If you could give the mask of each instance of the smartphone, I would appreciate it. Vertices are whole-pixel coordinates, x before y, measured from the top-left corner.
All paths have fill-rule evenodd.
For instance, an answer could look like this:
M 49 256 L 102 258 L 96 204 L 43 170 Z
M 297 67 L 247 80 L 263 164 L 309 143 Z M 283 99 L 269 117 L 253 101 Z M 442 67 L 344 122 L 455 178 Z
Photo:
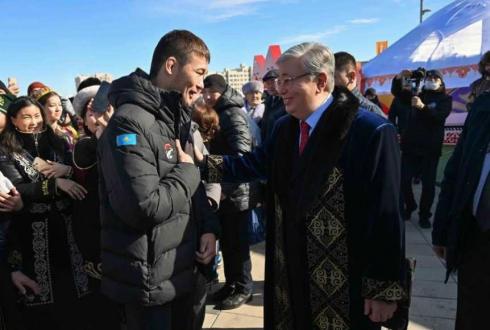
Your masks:
M 92 106 L 92 110 L 96 113 L 102 113 L 106 112 L 109 105 L 109 102 L 108 95 L 111 85 L 111 84 L 105 81 L 103 81 L 100 86 L 94 98 Z
M 17 85 L 17 81 L 15 77 L 8 77 L 8 86 L 10 86 Z

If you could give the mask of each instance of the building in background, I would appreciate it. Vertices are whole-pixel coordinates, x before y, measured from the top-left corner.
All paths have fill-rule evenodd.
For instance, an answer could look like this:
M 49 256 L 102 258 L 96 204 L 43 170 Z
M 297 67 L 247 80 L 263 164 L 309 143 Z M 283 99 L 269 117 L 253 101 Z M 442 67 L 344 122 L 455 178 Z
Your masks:
M 250 66 L 246 66 L 240 63 L 240 67 L 235 69 L 225 69 L 221 72 L 216 73 L 221 74 L 229 85 L 241 93 L 242 86 L 246 83 L 252 80 L 252 69 Z
M 90 77 L 95 77 L 101 80 L 101 81 L 105 81 L 112 82 L 113 78 L 112 74 L 106 73 L 96 73 L 92 75 L 79 75 L 75 77 L 75 84 L 77 89 L 79 85 L 83 80 L 84 80 Z

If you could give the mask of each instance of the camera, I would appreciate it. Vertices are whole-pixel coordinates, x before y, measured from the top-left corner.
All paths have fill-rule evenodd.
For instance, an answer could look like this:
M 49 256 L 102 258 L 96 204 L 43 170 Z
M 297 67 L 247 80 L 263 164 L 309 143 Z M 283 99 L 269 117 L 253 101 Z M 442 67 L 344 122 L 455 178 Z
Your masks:
M 412 87 L 412 94 L 413 96 L 417 96 L 419 94 L 421 82 L 423 81 L 426 75 L 426 71 L 424 67 L 420 67 L 415 70 L 411 72 L 411 75 L 409 79 Z
M 391 93 L 396 97 L 401 96 L 404 90 L 409 90 L 413 97 L 419 94 L 422 81 L 424 80 L 426 75 L 426 71 L 424 67 L 420 67 L 413 71 L 407 70 L 403 70 L 393 78 L 391 88 Z

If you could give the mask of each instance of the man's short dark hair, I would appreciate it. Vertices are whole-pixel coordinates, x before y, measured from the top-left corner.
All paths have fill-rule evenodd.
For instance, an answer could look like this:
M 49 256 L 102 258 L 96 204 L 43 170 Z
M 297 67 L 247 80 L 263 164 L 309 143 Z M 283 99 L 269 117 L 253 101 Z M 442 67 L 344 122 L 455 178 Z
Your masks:
M 172 56 L 176 58 L 179 62 L 183 64 L 187 63 L 191 54 L 203 57 L 207 60 L 208 64 L 210 61 L 210 53 L 208 48 L 204 41 L 189 31 L 185 30 L 173 30 L 162 37 L 155 48 L 152 59 L 150 73 L 150 79 L 156 77 L 160 69 L 167 59 Z
M 485 66 L 488 64 L 490 64 L 490 51 L 486 51 L 488 52 L 485 52 L 481 58 L 481 59 L 478 65 L 479 70 L 480 74 L 484 75 L 485 73 Z
M 335 60 L 335 66 L 336 70 L 340 70 L 347 66 L 355 70 L 356 68 L 356 61 L 353 55 L 350 54 L 342 51 L 343 52 L 338 52 L 334 54 Z
M 81 82 L 77 88 L 77 92 L 87 87 L 88 87 L 101 84 L 101 80 L 95 77 L 89 77 L 87 78 Z

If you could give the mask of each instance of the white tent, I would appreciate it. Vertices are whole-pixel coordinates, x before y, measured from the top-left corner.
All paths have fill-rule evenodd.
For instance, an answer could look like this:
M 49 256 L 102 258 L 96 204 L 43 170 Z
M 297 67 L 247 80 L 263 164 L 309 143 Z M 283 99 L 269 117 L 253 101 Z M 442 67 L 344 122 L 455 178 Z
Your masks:
M 362 72 L 365 79 L 365 88 L 373 87 L 381 94 L 390 92 L 392 78 L 398 73 L 404 69 L 412 70 L 418 67 L 423 67 L 427 69 L 439 69 L 443 74 L 447 88 L 456 88 L 468 86 L 471 82 L 479 78 L 478 65 L 481 56 L 485 51 L 490 50 L 490 0 L 457 0 L 438 11 L 371 61 L 363 65 Z

